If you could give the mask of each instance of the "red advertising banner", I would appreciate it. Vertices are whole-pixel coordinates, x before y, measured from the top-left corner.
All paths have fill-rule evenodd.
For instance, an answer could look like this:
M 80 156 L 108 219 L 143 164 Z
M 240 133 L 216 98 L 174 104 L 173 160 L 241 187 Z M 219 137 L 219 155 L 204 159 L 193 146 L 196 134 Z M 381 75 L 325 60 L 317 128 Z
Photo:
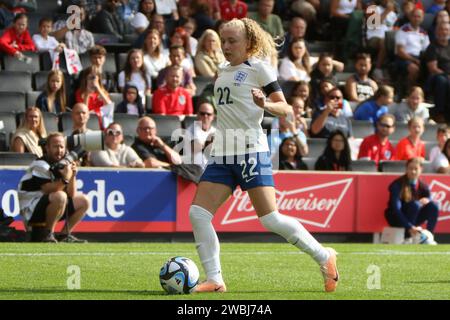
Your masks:
M 309 230 L 313 232 L 353 232 L 355 228 L 355 209 L 356 175 L 346 174 L 313 174 L 300 172 L 280 173 L 274 175 L 277 200 L 279 211 L 297 219 Z M 217 231 L 226 232 L 255 232 L 266 231 L 260 223 L 253 208 L 247 193 L 238 188 L 234 192 L 231 198 L 219 209 L 214 218 L 213 223 Z M 177 231 L 192 231 L 188 215 L 189 207 L 192 201 L 196 186 L 179 180 L 179 191 L 177 199 L 177 217 L 176 221 Z
M 384 214 L 389 198 L 388 188 L 389 184 L 401 175 L 395 174 L 357 174 L 351 173 L 345 174 L 323 173 L 284 172 L 274 175 L 279 211 L 297 219 L 311 232 L 331 233 L 336 232 L 352 232 L 367 233 L 380 232 L 387 224 Z M 214 218 L 213 223 L 217 231 L 224 232 L 255 232 L 266 231 L 259 222 L 247 194 L 237 189 L 229 200 L 219 209 Z M 423 175 L 422 179 L 430 186 L 433 200 L 439 205 L 440 211 L 439 221 L 435 233 L 450 233 L 450 175 Z M 188 216 L 189 207 L 195 194 L 196 186 L 179 179 L 178 186 L 176 230 L 186 232 L 192 230 Z

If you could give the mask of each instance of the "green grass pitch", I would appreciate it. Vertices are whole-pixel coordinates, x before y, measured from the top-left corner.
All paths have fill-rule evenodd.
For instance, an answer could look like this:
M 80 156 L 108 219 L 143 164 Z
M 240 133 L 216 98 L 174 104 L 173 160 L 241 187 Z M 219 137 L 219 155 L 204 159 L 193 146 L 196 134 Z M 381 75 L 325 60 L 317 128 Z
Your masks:
M 204 275 L 193 243 L 133 243 L 111 244 L 107 243 L 75 244 L 28 244 L 0 243 L 0 299 L 208 299 L 232 300 L 247 299 L 273 299 L 277 300 L 306 299 L 450 299 L 450 245 L 426 246 L 398 246 L 363 244 L 335 244 L 331 245 L 339 252 L 338 263 L 341 279 L 337 292 L 329 294 L 323 292 L 323 281 L 318 267 L 312 259 L 288 244 L 222 243 L 221 254 L 223 273 L 228 289 L 227 293 L 219 294 L 209 293 L 174 296 L 165 295 L 159 283 L 159 269 L 168 258 L 179 255 L 193 259 L 200 268 L 202 280 Z M 76 266 L 80 272 L 80 289 L 68 290 L 73 274 L 69 266 Z

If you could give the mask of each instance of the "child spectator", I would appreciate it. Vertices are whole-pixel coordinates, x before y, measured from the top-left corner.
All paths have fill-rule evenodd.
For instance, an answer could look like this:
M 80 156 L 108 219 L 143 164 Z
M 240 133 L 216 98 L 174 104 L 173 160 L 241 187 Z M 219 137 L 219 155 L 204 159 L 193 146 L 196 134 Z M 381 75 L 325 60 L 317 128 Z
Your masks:
M 188 91 L 181 86 L 183 74 L 183 70 L 181 66 L 173 65 L 175 66 L 171 66 L 166 76 L 166 83 L 167 84 L 156 90 L 153 96 L 153 113 L 157 114 L 178 115 L 192 115 L 193 111 L 192 98 Z
M 402 123 L 406 123 L 414 117 L 422 118 L 426 123 L 429 118 L 429 112 L 427 107 L 424 103 L 424 93 L 421 87 L 415 86 L 410 89 L 407 99 L 399 104 L 395 105 L 393 109 L 393 113 L 397 121 Z
M 355 60 L 355 65 L 356 73 L 347 79 L 345 89 L 347 98 L 351 101 L 357 102 L 361 102 L 371 98 L 378 89 L 377 83 L 369 77 L 369 73 L 372 67 L 371 58 L 369 54 L 363 53 L 358 53 Z
M 374 96 L 359 105 L 356 109 L 354 113 L 354 120 L 369 120 L 375 125 L 379 117 L 383 114 L 387 113 L 389 109 L 389 105 L 393 103 L 394 92 L 392 87 L 385 85 L 379 87 Z
M 191 73 L 192 77 L 195 77 L 195 72 L 194 68 L 193 55 L 190 44 L 190 37 L 188 33 L 181 27 L 175 28 L 170 36 L 170 46 L 181 46 L 185 49 L 185 54 L 184 58 L 181 62 L 181 66 L 187 70 Z
M 425 145 L 421 138 L 424 131 L 424 123 L 422 118 L 414 117 L 408 121 L 409 136 L 405 137 L 399 141 L 396 147 L 396 160 L 408 160 L 412 158 L 420 157 L 423 161 L 425 158 Z
M 52 112 L 58 114 L 62 112 L 66 112 L 66 95 L 64 79 L 64 74 L 59 70 L 51 70 L 48 75 L 46 87 L 44 91 L 40 94 L 36 100 L 36 107 L 40 109 L 43 112 Z
M 291 97 L 300 97 L 304 101 L 305 109 L 305 116 L 306 118 L 310 118 L 312 117 L 313 105 L 311 101 L 310 93 L 311 91 L 309 83 L 305 81 L 300 81 L 292 88 Z
M 315 170 L 326 171 L 351 171 L 351 153 L 349 143 L 347 139 L 345 134 L 340 130 L 336 130 L 330 134 L 327 140 L 327 144 L 323 153 L 318 159 L 315 164 Z
M 138 88 L 134 85 L 128 83 L 123 90 L 123 101 L 118 104 L 115 108 L 115 113 L 125 113 L 134 115 L 138 115 L 140 118 L 144 113 L 144 108 L 141 97 L 140 97 Z
M 336 84 L 338 83 L 337 79 L 334 73 L 343 71 L 344 65 L 341 63 L 336 64 L 334 60 L 332 55 L 327 53 L 323 53 L 319 56 L 319 60 L 311 73 L 311 82 L 310 82 L 314 98 L 318 96 L 320 82 L 323 80 L 330 80 Z
M 42 18 L 39 22 L 39 34 L 35 34 L 32 38 L 35 45 L 39 53 L 40 52 L 51 52 L 49 53 L 55 52 L 59 53 L 63 51 L 65 45 L 64 43 L 60 43 L 53 37 L 49 35 L 52 29 L 53 22 L 51 18 Z
M 439 144 L 431 149 L 430 154 L 430 160 L 432 163 L 439 154 L 440 154 L 443 149 L 446 142 L 450 137 L 450 130 L 447 125 L 443 124 L 438 126 L 436 134 L 436 139 L 438 143 Z
M 297 38 L 292 40 L 288 49 L 287 56 L 282 59 L 280 64 L 279 71 L 280 78 L 284 80 L 293 81 L 304 81 L 308 82 L 311 80 L 310 76 L 311 70 L 309 53 L 306 47 L 306 44 L 304 40 L 300 38 Z
M 22 13 L 15 16 L 13 20 L 13 25 L 5 30 L 0 39 L 0 51 L 17 58 L 22 60 L 27 59 L 22 52 L 31 51 L 36 51 L 36 48 L 28 30 L 28 17 Z
M 151 78 L 147 72 L 144 62 L 143 54 L 142 50 L 138 49 L 131 49 L 128 53 L 124 70 L 119 73 L 118 78 L 118 86 L 120 91 L 123 92 L 126 84 L 133 83 L 139 89 L 139 93 L 144 103 L 145 103 L 145 96 L 151 94 Z
M 102 75 L 102 84 L 108 92 L 113 92 L 116 90 L 115 83 L 115 73 L 105 71 L 103 68 L 106 60 L 107 51 L 102 45 L 96 45 L 89 50 L 89 55 L 91 66 L 95 67 Z

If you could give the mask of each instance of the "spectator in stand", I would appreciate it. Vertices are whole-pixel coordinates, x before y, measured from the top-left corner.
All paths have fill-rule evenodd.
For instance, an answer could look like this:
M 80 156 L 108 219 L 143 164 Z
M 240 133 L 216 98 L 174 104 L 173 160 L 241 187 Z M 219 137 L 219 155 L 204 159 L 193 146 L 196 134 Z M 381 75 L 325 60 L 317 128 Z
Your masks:
M 300 38 L 304 40 L 307 29 L 307 23 L 303 18 L 299 17 L 293 17 L 290 22 L 289 24 L 289 28 L 288 32 L 285 33 L 284 38 L 285 40 L 281 50 L 280 57 L 284 57 L 288 54 L 291 42 L 295 39 Z
M 433 22 L 427 31 L 429 36 L 430 42 L 432 43 L 436 42 L 436 30 L 437 26 L 443 23 L 450 23 L 450 17 L 449 13 L 445 10 L 440 10 L 435 16 L 433 20 Z
M 384 114 L 378 119 L 376 129 L 376 133 L 372 135 L 365 137 L 362 142 L 359 150 L 358 159 L 365 160 L 371 160 L 375 161 L 378 167 L 380 161 L 387 160 L 395 160 L 395 150 L 388 138 L 395 132 L 395 117 L 391 114 L 388 113 Z
M 199 165 L 204 169 L 207 164 L 210 152 L 210 149 L 207 149 L 213 141 L 216 129 L 213 123 L 215 116 L 214 108 L 208 101 L 204 101 L 199 104 L 196 121 L 190 126 L 186 130 L 190 139 L 187 140 L 190 144 L 189 148 L 190 152 L 189 154 L 191 163 Z M 188 163 L 185 160 L 184 163 Z
M 299 97 L 304 101 L 305 118 L 311 118 L 312 116 L 313 106 L 310 95 L 311 89 L 309 83 L 305 81 L 299 81 L 292 89 L 291 93 L 291 97 Z
M 193 0 L 190 6 L 191 16 L 194 20 L 196 25 L 196 29 L 192 36 L 197 39 L 201 37 L 204 31 L 208 29 L 215 29 L 215 18 L 211 17 L 211 7 L 210 2 L 215 0 L 208 1 L 204 0 Z M 220 8 L 217 15 L 221 16 L 220 15 Z
M 213 77 L 217 74 L 219 66 L 225 62 L 225 58 L 222 52 L 221 47 L 221 43 L 219 35 L 212 29 L 209 29 L 204 32 L 202 36 L 199 40 L 199 45 L 197 53 L 194 62 L 197 75 L 207 77 Z
M 420 66 L 421 64 L 420 57 L 422 53 L 428 46 L 430 44 L 428 34 L 424 29 L 420 27 L 424 18 L 424 12 L 420 9 L 414 9 L 410 15 L 410 23 L 403 26 L 398 30 L 395 36 L 395 51 L 397 58 L 397 67 L 400 72 L 407 75 L 408 81 L 408 88 L 410 88 L 416 84 L 420 74 Z
M 314 23 L 317 17 L 317 13 L 320 9 L 320 0 L 293 0 L 290 7 L 292 11 L 296 14 L 301 16 L 308 23 Z
M 308 170 L 307 165 L 303 162 L 302 157 L 297 145 L 296 139 L 293 137 L 285 137 L 282 141 L 279 147 L 279 152 L 278 150 L 279 158 L 279 170 Z
M 247 17 L 247 13 L 248 9 L 247 4 L 242 1 L 238 0 L 223 0 L 220 4 L 220 8 L 221 16 L 222 20 L 228 21 L 234 19 L 232 18 L 241 19 Z
M 330 133 L 329 137 L 327 139 L 327 144 L 323 153 L 317 160 L 315 164 L 315 170 L 324 171 L 351 171 L 351 152 L 348 140 L 347 139 L 346 134 L 339 130 Z
M 181 85 L 183 74 L 182 66 L 174 65 L 170 67 L 165 80 L 166 84 L 156 90 L 153 96 L 153 113 L 166 115 L 193 115 L 193 111 L 192 98 L 189 92 L 184 88 Z
M 427 107 L 424 103 L 424 93 L 421 87 L 415 86 L 410 89 L 407 99 L 399 104 L 393 105 L 392 112 L 395 117 L 397 122 L 406 123 L 414 117 L 422 118 L 427 123 L 429 119 L 429 112 Z
M 311 73 L 311 82 L 310 82 L 314 98 L 318 97 L 320 82 L 325 79 L 330 80 L 334 83 L 338 83 L 336 76 L 335 77 L 336 72 L 342 72 L 344 69 L 344 64 L 333 59 L 332 55 L 328 53 L 321 53 L 318 61 L 316 65 Z
M 0 38 L 0 51 L 8 55 L 13 56 L 20 60 L 25 60 L 24 52 L 31 51 L 36 51 L 35 45 L 29 33 L 28 28 L 28 17 L 22 13 L 15 16 L 13 20 L 13 25 L 7 28 L 3 33 Z
M 87 106 L 83 103 L 76 103 L 72 108 L 71 114 L 72 124 L 72 128 L 65 128 L 64 135 L 68 136 L 77 134 L 85 133 L 92 130 L 87 127 L 90 116 L 89 110 Z M 90 162 L 91 152 L 86 152 L 82 158 L 77 161 L 79 166 L 87 167 L 90 166 Z M 70 147 L 68 151 L 71 151 Z
M 49 52 L 52 57 L 53 52 L 59 53 L 63 51 L 65 44 L 59 42 L 53 37 L 49 35 L 52 30 L 53 20 L 50 18 L 43 17 L 39 22 L 39 34 L 33 35 L 32 39 L 35 45 L 38 52 Z
M 91 165 L 96 167 L 135 168 L 144 168 L 144 164 L 140 157 L 137 154 L 134 149 L 128 146 L 123 143 L 124 138 L 123 135 L 123 131 L 121 125 L 113 122 L 109 125 L 105 131 L 106 132 L 105 141 L 105 150 L 95 151 L 91 151 Z
M 168 33 L 167 35 L 165 25 L 164 18 L 160 15 L 154 13 L 151 18 L 150 23 L 147 29 L 139 35 L 137 40 L 133 43 L 133 48 L 142 48 L 144 45 L 145 39 L 149 30 L 154 29 L 158 30 L 158 31 L 161 36 L 161 41 L 163 48 L 164 49 L 168 49 L 170 47 L 170 43 Z
M 426 9 L 426 13 L 429 13 L 435 15 L 440 11 L 445 9 L 446 0 L 434 0 L 432 5 Z
M 91 66 L 95 67 L 101 73 L 102 77 L 102 84 L 108 92 L 112 92 L 116 91 L 115 73 L 110 72 L 103 69 L 106 59 L 107 51 L 103 46 L 99 45 L 95 45 L 95 46 L 89 49 L 89 57 Z M 85 72 L 85 68 L 82 72 Z
M 450 139 L 447 139 L 442 149 L 441 153 L 438 154 L 432 162 L 432 165 L 433 169 L 436 173 L 445 174 L 450 174 Z
M 80 87 L 75 93 L 75 101 L 79 103 L 80 102 L 85 104 L 88 106 L 89 110 L 97 114 L 99 121 L 100 128 L 103 128 L 102 121 L 102 116 L 101 107 L 108 104 L 112 103 L 108 93 L 105 89 L 102 84 L 102 78 L 101 74 L 96 67 L 90 66 L 83 72 L 82 77 L 80 81 Z
M 66 112 L 66 93 L 64 79 L 64 74 L 59 70 L 53 70 L 49 72 L 47 79 L 47 83 L 45 89 L 38 97 L 35 103 L 37 108 L 38 108 L 43 112 L 52 112 L 58 114 L 62 112 Z
M 111 34 L 117 37 L 118 41 L 122 40 L 124 35 L 128 33 L 128 29 L 123 20 L 119 16 L 117 11 L 119 3 L 119 0 L 106 0 L 103 5 L 101 10 L 96 15 L 93 19 L 91 23 L 91 31 L 95 33 Z
M 272 13 L 274 8 L 275 0 L 258 0 L 257 8 L 257 12 L 249 12 L 247 17 L 254 20 L 267 32 L 274 38 L 282 38 L 284 34 L 284 31 L 281 19 L 278 15 Z
M 362 7 L 361 0 L 331 0 L 330 11 L 330 20 L 332 33 L 333 37 L 334 51 L 334 55 L 337 57 L 341 57 L 343 50 L 340 44 L 345 37 L 349 23 L 351 15 L 354 10 L 360 10 Z
M 46 138 L 47 134 L 43 118 L 42 113 L 38 108 L 34 107 L 30 107 L 26 109 L 19 126 L 13 135 L 11 141 L 11 152 L 30 153 L 35 154 L 39 158 L 43 156 L 43 150 L 39 143 L 40 139 Z
M 425 159 L 425 145 L 421 138 L 424 131 L 424 122 L 422 118 L 414 117 L 408 121 L 409 135 L 401 139 L 398 143 L 396 147 L 396 160 L 407 160 L 418 157 Z
M 139 49 L 131 49 L 128 53 L 124 70 L 121 71 L 118 76 L 118 85 L 120 92 L 123 92 L 126 84 L 133 84 L 139 89 L 139 93 L 144 104 L 145 104 L 146 95 L 151 95 L 151 87 L 152 85 L 151 78 L 147 71 L 146 67 L 144 63 L 143 51 Z
M 379 87 L 374 96 L 359 105 L 356 109 L 354 113 L 354 120 L 369 120 L 375 125 L 379 117 L 383 114 L 388 113 L 389 109 L 389 106 L 393 103 L 394 91 L 392 87 L 385 85 Z
M 82 54 L 86 52 L 91 48 L 95 46 L 95 43 L 93 35 L 91 32 L 85 29 L 86 12 L 84 7 L 80 7 L 80 23 L 81 29 L 76 29 L 70 30 L 64 25 L 59 31 L 55 26 L 56 32 L 54 32 L 56 38 L 58 39 L 57 33 L 64 37 L 67 48 L 75 50 L 78 54 Z M 64 23 L 66 22 L 64 19 Z
M 168 51 L 163 48 L 161 35 L 157 29 L 150 29 L 147 34 L 145 40 L 143 49 L 144 57 L 144 62 L 147 72 L 150 76 L 152 81 L 152 89 L 156 89 L 156 80 L 159 72 L 166 67 L 170 63 Z M 155 83 L 153 86 L 153 80 Z
M 432 148 L 430 152 L 430 161 L 433 162 L 437 156 L 439 154 L 440 154 L 443 149 L 446 142 L 450 137 L 450 129 L 446 124 L 442 124 L 437 127 L 436 138 L 437 143 L 438 141 L 438 145 Z
M 115 108 L 115 113 L 124 113 L 128 114 L 137 115 L 140 117 L 144 115 L 144 108 L 141 97 L 140 98 L 138 87 L 132 84 L 127 84 L 124 89 L 122 95 L 123 93 L 123 99 Z
M 198 41 L 193 35 L 196 29 L 196 24 L 195 19 L 191 18 L 189 18 L 181 24 L 180 25 L 184 30 L 187 34 L 186 38 L 188 38 L 190 48 L 192 56 L 195 56 L 197 52 L 198 42 Z
M 371 69 L 372 65 L 371 60 L 371 56 L 366 53 L 358 53 L 355 60 L 355 65 L 356 73 L 347 79 L 345 89 L 348 100 L 355 102 L 362 102 L 372 97 L 378 89 L 377 83 L 369 77 L 369 73 Z
M 412 237 L 419 233 L 422 229 L 420 226 L 427 221 L 427 230 L 433 232 L 437 222 L 439 211 L 437 204 L 431 200 L 431 193 L 428 185 L 420 179 L 422 171 L 422 159 L 418 158 L 410 158 L 406 164 L 406 173 L 392 182 L 389 187 L 390 196 L 387 209 L 385 211 L 385 217 L 390 226 L 395 227 L 405 227 L 406 243 L 412 243 L 412 239 L 408 239 L 408 237 Z
M 450 44 L 449 40 L 450 34 L 450 23 L 444 23 L 437 26 L 436 33 L 436 40 L 427 49 L 425 55 L 425 60 L 429 74 L 430 74 L 428 82 L 434 97 L 435 106 L 431 111 L 432 118 L 437 122 L 450 122 Z
M 10 7 L 13 12 L 18 13 L 30 12 L 34 12 L 38 9 L 38 5 L 36 0 L 5 0 L 5 1 Z
M 139 7 L 138 11 L 132 19 L 130 23 L 131 27 L 133 28 L 136 33 L 140 34 L 146 30 L 150 23 L 152 15 L 155 11 L 155 5 L 154 0 L 141 0 L 139 3 Z
M 133 19 L 138 10 L 139 4 L 139 0 L 119 0 L 120 2 L 120 6 L 118 6 L 118 10 L 117 11 L 120 18 L 124 21 L 125 21 L 125 24 L 130 24 L 132 19 Z
M 394 29 L 398 29 L 402 27 L 404 25 L 410 23 L 410 22 L 409 18 L 411 13 L 415 8 L 415 0 L 403 0 L 401 6 L 401 12 L 400 12 L 397 20 L 394 25 Z
M 171 65 L 176 65 L 180 66 L 185 57 L 185 49 L 181 46 L 174 46 L 170 48 L 169 57 Z M 196 91 L 196 87 L 194 83 L 192 75 L 189 69 L 183 68 L 183 78 L 181 86 L 188 90 L 192 97 L 194 96 Z M 158 88 L 164 85 L 165 81 L 166 75 L 170 67 L 169 66 L 159 71 L 156 83 Z
M 287 55 L 287 56 L 282 59 L 279 68 L 279 75 L 282 80 L 293 81 L 304 81 L 308 82 L 312 79 L 310 77 L 311 69 L 310 60 L 310 56 L 305 43 L 304 39 L 296 38 L 291 41 Z
M 139 119 L 137 127 L 137 136 L 132 146 L 144 163 L 146 168 L 164 168 L 169 169 L 172 163 L 173 164 L 177 165 L 182 163 L 180 155 L 166 144 L 157 134 L 157 128 L 154 120 L 147 116 L 145 116 Z
M 376 66 L 373 75 L 378 80 L 383 80 L 382 68 L 386 54 L 386 50 L 384 44 L 385 33 L 392 30 L 397 19 L 395 4 L 394 0 L 382 0 L 380 5 L 376 6 L 373 14 L 378 15 L 380 23 L 380 25 L 374 26 L 367 26 L 366 36 L 368 46 L 376 52 Z
M 327 92 L 325 99 L 325 108 L 322 110 L 316 110 L 313 116 L 310 129 L 311 137 L 322 138 L 328 138 L 333 131 L 340 130 L 346 137 L 350 137 L 353 135 L 351 122 L 349 118 L 345 117 L 342 112 L 342 104 L 343 96 L 341 91 L 336 87 Z
M 319 89 L 320 88 L 318 97 L 314 102 L 314 108 L 321 111 L 325 108 L 326 108 L 325 104 L 325 99 L 329 91 L 334 88 L 337 87 L 336 83 L 335 83 L 331 80 L 323 79 L 320 83 Z M 342 111 L 342 115 L 348 118 L 352 118 L 353 116 L 353 112 L 349 102 L 345 99 L 342 99 L 342 105 L 341 107 Z
M 190 35 L 181 27 L 177 27 L 172 33 L 170 37 L 170 43 L 171 47 L 174 46 L 182 46 L 185 51 L 185 56 L 181 63 L 181 66 L 189 71 L 192 76 L 193 77 L 197 76 L 195 74 L 193 58 L 192 51 L 190 45 Z

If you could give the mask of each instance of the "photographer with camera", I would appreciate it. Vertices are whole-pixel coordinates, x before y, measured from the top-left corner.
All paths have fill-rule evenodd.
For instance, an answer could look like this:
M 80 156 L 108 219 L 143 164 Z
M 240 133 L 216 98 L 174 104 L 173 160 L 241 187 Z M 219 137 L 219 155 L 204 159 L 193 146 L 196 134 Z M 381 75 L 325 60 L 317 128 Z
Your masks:
M 85 215 L 89 205 L 89 200 L 85 195 L 76 191 L 76 184 L 77 166 L 73 154 L 66 154 L 66 140 L 62 133 L 56 132 L 49 135 L 45 144 L 46 155 L 32 162 L 25 174 L 20 180 L 18 193 L 19 197 L 20 212 L 25 222 L 28 227 L 44 227 L 45 232 L 42 236 L 32 239 L 32 241 L 52 242 L 54 243 L 59 242 L 55 237 L 54 233 L 57 222 L 61 220 L 66 220 L 66 223 L 59 238 L 59 241 L 78 243 L 87 242 L 77 238 L 71 234 L 72 231 Z

